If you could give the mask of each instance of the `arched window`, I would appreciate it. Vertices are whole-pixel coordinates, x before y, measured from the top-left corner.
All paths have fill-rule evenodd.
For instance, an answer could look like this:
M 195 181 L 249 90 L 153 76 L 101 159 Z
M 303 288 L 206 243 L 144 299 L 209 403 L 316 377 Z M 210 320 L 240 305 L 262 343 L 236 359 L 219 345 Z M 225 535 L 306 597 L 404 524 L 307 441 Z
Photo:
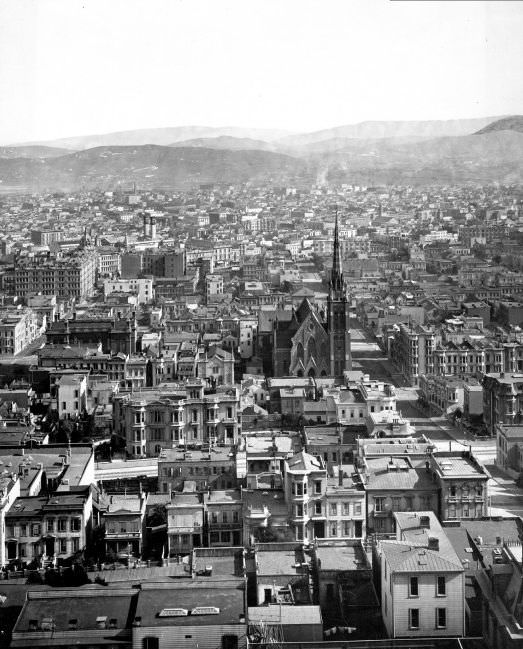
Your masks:
M 297 358 L 303 362 L 304 360 L 304 348 L 302 344 L 298 342 L 296 354 L 297 352 Z
M 312 357 L 316 359 L 317 359 L 317 353 L 316 342 L 314 337 L 311 337 L 308 342 L 308 355 L 309 359 Z

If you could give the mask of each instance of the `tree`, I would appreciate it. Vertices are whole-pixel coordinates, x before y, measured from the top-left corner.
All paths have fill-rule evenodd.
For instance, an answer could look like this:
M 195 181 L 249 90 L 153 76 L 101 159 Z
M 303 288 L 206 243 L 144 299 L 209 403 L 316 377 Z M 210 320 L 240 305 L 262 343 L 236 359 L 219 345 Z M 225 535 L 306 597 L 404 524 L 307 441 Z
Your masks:
M 165 507 L 161 505 L 156 505 L 151 511 L 147 518 L 147 527 L 156 527 L 167 524 L 167 516 Z

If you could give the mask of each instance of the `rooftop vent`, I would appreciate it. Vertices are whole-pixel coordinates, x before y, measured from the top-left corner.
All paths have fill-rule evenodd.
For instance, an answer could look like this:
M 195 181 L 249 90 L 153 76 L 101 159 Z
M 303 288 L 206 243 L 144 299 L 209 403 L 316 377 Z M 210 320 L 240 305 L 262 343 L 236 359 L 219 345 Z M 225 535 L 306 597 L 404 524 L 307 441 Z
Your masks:
M 216 607 L 197 607 L 192 609 L 191 614 L 192 615 L 216 615 L 220 613 L 220 609 Z
M 34 619 L 30 619 L 29 622 L 29 631 L 37 631 L 38 629 L 38 621 Z
M 53 618 L 49 617 L 47 617 L 42 619 L 41 624 L 41 630 L 44 631 L 52 631 L 54 628 L 54 622 Z
M 162 609 L 158 615 L 160 617 L 173 617 L 188 616 L 188 610 L 181 608 L 166 608 Z
M 141 626 L 141 622 L 142 620 L 141 616 L 135 616 L 133 623 L 133 627 L 134 626 L 138 627 Z

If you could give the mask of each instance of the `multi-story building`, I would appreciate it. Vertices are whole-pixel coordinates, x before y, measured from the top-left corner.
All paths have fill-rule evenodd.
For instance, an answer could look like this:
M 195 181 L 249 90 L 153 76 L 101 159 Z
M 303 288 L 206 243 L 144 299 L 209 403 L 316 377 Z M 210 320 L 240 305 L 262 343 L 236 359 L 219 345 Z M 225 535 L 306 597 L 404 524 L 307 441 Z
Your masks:
M 523 469 L 523 424 L 520 423 L 516 424 L 496 424 L 496 461 L 497 465 L 508 471 L 514 471 L 519 474 Z
M 101 248 L 98 252 L 98 275 L 101 277 L 111 277 L 117 274 L 121 273 L 121 254 L 115 250 Z
M 318 597 L 325 626 L 332 629 L 340 614 L 356 629 L 361 637 L 373 637 L 375 629 L 381 622 L 379 601 L 374 587 L 371 564 L 360 539 L 337 540 L 316 540 L 311 550 L 311 565 L 318 591 Z
M 208 547 L 221 546 L 233 546 L 237 547 L 242 545 L 243 535 L 242 495 L 240 490 L 209 490 L 208 494 L 204 494 L 204 504 L 206 512 L 206 534 L 205 543 Z
M 42 328 L 39 324 L 37 314 L 31 308 L 19 309 L 4 309 L 0 310 L 0 356 L 16 355 L 20 353 L 38 337 L 42 332 Z
M 439 343 L 433 350 L 433 361 L 434 373 L 439 376 L 472 375 L 502 371 L 504 367 L 504 352 L 502 344 L 496 341 L 464 339 L 460 342 L 447 341 Z
M 147 494 L 141 493 L 136 495 L 118 494 L 110 495 L 107 508 L 103 513 L 103 522 L 105 526 L 105 546 L 106 552 L 111 551 L 118 555 L 128 558 L 132 556 L 137 557 L 142 555 L 143 547 Z
M 483 639 L 489 649 L 519 649 L 523 644 L 523 610 L 519 603 L 523 595 L 522 590 L 521 543 L 516 541 L 508 541 L 500 539 L 494 548 L 488 548 L 492 554 L 492 558 L 485 556 L 481 556 L 480 570 L 475 574 L 475 581 L 480 592 L 482 627 L 482 633 Z
M 222 298 L 224 286 L 223 279 L 222 275 L 212 274 L 207 274 L 205 278 L 205 287 L 207 304 L 218 301 Z
M 31 230 L 31 242 L 37 246 L 48 246 L 53 243 L 60 241 L 62 236 L 62 232 L 58 230 Z
M 183 490 L 187 481 L 198 491 L 230 489 L 236 486 L 236 471 L 235 460 L 231 453 L 230 447 L 214 447 L 208 450 L 161 449 L 158 460 L 158 472 L 159 490 L 163 493 L 170 493 Z
M 7 550 L 5 539 L 5 516 L 13 504 L 20 495 L 20 481 L 16 473 L 0 476 L 0 569 L 6 564 Z
M 325 515 L 325 527 L 323 538 L 336 539 L 343 539 L 364 538 L 366 534 L 365 523 L 365 492 L 361 483 L 352 479 L 351 475 L 354 471 L 345 471 L 345 468 L 337 467 L 336 475 L 327 478 L 327 486 L 321 507 L 315 502 L 314 518 Z M 321 531 L 317 525 L 317 532 Z
M 395 513 L 396 540 L 379 542 L 381 602 L 382 616 L 388 636 L 392 638 L 405 637 L 462 637 L 465 632 L 465 594 L 464 567 L 433 512 L 427 511 L 415 514 Z
M 219 347 L 212 346 L 209 350 L 203 350 L 199 351 L 196 359 L 196 372 L 198 377 L 205 380 L 211 387 L 222 385 L 234 385 L 234 365 L 235 361 L 234 354 Z
M 314 457 L 303 451 L 285 461 L 285 474 L 284 478 L 286 498 L 289 512 L 289 523 L 296 540 L 304 540 L 319 537 L 323 538 L 325 534 L 325 520 L 323 497 L 326 490 L 327 474 L 324 462 L 321 458 Z
M 121 394 L 116 397 L 113 406 L 113 421 L 115 434 L 126 440 L 127 451 L 133 456 L 158 455 L 163 448 L 175 448 L 181 445 L 211 445 L 222 444 L 226 446 L 236 443 L 239 433 L 239 393 L 237 387 L 221 386 L 211 393 L 205 393 L 203 380 L 194 380 L 183 384 L 175 384 L 167 390 L 155 389 L 146 389 L 137 394 Z
M 423 374 L 430 374 L 434 372 L 434 362 L 433 351 L 440 337 L 433 328 L 420 325 L 410 325 L 403 323 L 394 328 L 395 334 L 388 340 L 388 354 L 390 358 L 411 385 L 416 385 Z
M 521 413 L 523 413 L 523 373 L 509 373 L 501 372 L 486 375 L 483 379 L 483 413 L 485 425 L 490 434 L 494 435 L 498 424 L 507 425 L 518 423 L 521 421 Z
M 18 649 L 30 649 L 37 644 L 44 649 L 74 646 L 78 644 L 86 644 L 94 649 L 102 649 L 108 641 L 124 649 L 132 649 L 132 632 L 134 628 L 131 624 L 139 593 L 136 588 L 105 588 L 105 590 L 72 588 L 28 592 L 21 613 L 16 622 L 13 632 L 11 646 Z
M 54 321 L 59 314 L 60 309 L 59 309 L 55 295 L 28 295 L 26 298 L 27 306 L 37 314 L 39 326 L 44 327 L 48 323 Z
M 130 356 L 123 353 L 107 354 L 78 345 L 47 345 L 38 350 L 39 367 L 46 368 L 53 368 L 57 370 L 84 370 L 91 374 L 104 375 L 108 381 L 118 383 L 120 388 L 125 388 L 133 390 L 140 390 L 146 386 L 148 365 L 153 359 L 149 360 L 143 356 Z M 58 371 L 53 373 L 59 375 Z
M 93 503 L 90 487 L 76 487 L 69 491 L 57 492 L 51 495 L 22 497 L 17 498 L 5 517 L 5 552 L 7 561 L 29 562 L 33 560 L 55 563 L 68 557 L 85 547 L 91 531 Z
M 137 338 L 137 325 L 134 313 L 122 319 L 104 317 L 100 318 L 94 317 L 84 317 L 80 318 L 73 314 L 73 318 L 52 322 L 46 332 L 47 343 L 55 345 L 89 345 L 96 348 L 101 343 L 103 352 L 117 354 L 121 352 L 125 354 L 136 354 Z
M 427 471 L 438 491 L 439 503 L 438 516 L 441 521 L 453 521 L 463 519 L 479 519 L 488 516 L 488 482 L 490 475 L 483 466 L 470 451 L 438 451 L 430 455 L 428 462 Z
M 138 304 L 148 304 L 154 299 L 153 278 L 132 278 L 130 279 L 116 279 L 118 280 L 108 279 L 104 279 L 104 295 L 107 296 L 113 293 L 127 293 L 136 295 Z
M 59 417 L 68 419 L 78 417 L 86 410 L 87 402 L 87 377 L 83 374 L 71 374 L 67 373 L 60 377 L 56 382 L 56 397 Z
M 421 467 L 419 462 L 405 457 L 404 448 L 402 456 L 366 457 L 357 465 L 366 494 L 367 511 L 366 513 L 367 531 L 379 534 L 391 534 L 394 526 L 393 517 L 395 512 L 411 512 L 431 510 L 437 511 L 438 505 L 438 491 L 431 474 L 427 469 Z
M 166 505 L 167 517 L 168 556 L 173 556 L 191 551 L 196 547 L 201 547 L 204 543 L 204 507 L 202 499 L 202 494 L 194 493 L 175 493 L 170 504 Z
M 46 295 L 55 295 L 59 298 L 72 299 L 70 298 L 82 299 L 92 295 L 96 278 L 97 262 L 97 254 L 90 250 L 84 250 L 61 256 L 52 257 L 47 255 L 42 255 L 31 257 L 18 258 L 15 264 L 15 294 L 24 297 L 32 293 L 40 292 Z
M 464 404 L 464 393 L 467 382 L 465 379 L 434 375 L 422 375 L 419 381 L 421 395 L 425 403 L 430 405 L 445 413 L 449 413 L 453 410 L 460 408 L 463 412 Z M 473 381 L 478 382 L 474 379 L 470 379 Z
M 134 618 L 132 649 L 170 649 L 175 647 L 182 649 L 215 649 L 219 647 L 223 649 L 247 649 L 246 599 L 244 579 L 231 577 L 227 579 L 215 580 L 202 578 L 197 580 L 173 580 L 169 583 L 143 583 L 140 590 Z

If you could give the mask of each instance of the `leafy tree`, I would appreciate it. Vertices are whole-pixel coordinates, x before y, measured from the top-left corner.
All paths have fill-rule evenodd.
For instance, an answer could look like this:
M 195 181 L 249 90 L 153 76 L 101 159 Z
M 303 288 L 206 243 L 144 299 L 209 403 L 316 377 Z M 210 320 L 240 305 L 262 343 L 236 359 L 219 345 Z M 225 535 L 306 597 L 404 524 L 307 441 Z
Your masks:
M 147 527 L 156 527 L 167 524 L 167 515 L 165 507 L 161 505 L 156 505 L 151 511 L 147 518 Z

